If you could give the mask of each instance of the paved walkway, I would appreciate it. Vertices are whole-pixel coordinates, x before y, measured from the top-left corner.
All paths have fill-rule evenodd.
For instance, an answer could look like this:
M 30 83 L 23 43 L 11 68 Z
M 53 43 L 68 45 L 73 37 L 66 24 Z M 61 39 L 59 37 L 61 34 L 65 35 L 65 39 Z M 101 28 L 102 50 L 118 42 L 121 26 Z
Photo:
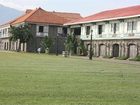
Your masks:
M 120 60 L 112 58 L 112 59 L 103 58 L 99 57 L 100 58 L 94 58 L 93 56 L 93 62 L 95 60 L 96 61 L 100 61 L 111 62 L 119 64 L 127 64 L 136 65 L 140 66 L 140 61 L 134 61 L 124 60 Z M 88 60 L 89 58 L 88 57 L 80 56 L 76 56 L 73 58 L 86 59 Z

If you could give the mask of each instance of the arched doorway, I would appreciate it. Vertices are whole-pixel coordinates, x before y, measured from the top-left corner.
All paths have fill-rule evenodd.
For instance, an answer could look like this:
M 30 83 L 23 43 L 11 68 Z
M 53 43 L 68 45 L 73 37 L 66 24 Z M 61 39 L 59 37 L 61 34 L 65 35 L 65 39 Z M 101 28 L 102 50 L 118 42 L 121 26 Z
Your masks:
M 119 45 L 118 44 L 114 44 L 113 47 L 113 57 L 118 57 L 119 55 Z
M 129 47 L 129 58 L 135 58 L 137 55 L 137 46 L 134 44 L 130 44 Z
M 100 44 L 102 45 L 99 45 L 99 56 L 100 56 L 104 57 L 106 54 L 106 46 L 104 44 Z

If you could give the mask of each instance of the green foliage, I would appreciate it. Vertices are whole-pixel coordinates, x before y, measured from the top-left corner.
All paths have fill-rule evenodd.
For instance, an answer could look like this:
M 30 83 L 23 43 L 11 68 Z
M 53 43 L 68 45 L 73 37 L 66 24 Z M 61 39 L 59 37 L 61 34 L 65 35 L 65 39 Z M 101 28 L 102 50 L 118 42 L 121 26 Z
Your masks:
M 135 58 L 131 59 L 128 60 L 135 61 L 140 61 L 140 56 L 136 56 Z
M 107 58 L 110 59 L 114 57 L 112 56 L 103 56 L 103 58 Z
M 41 43 L 41 45 L 44 49 L 48 49 L 49 50 L 53 43 L 53 41 L 50 37 L 46 36 L 45 37 Z
M 100 61 L 95 59 L 91 61 L 81 58 L 73 57 L 66 59 L 61 56 L 57 56 L 59 57 L 42 54 L 20 53 L 0 53 L 0 94 L 0 104 L 3 105 L 140 105 L 140 65 L 121 64 L 110 61 Z
M 27 24 L 23 24 L 25 25 L 21 25 L 17 27 L 13 26 L 10 27 L 10 31 L 8 31 L 12 34 L 11 35 L 9 39 L 11 41 L 15 41 L 19 40 L 19 49 L 18 49 L 20 52 L 21 43 L 25 43 L 29 41 L 32 37 L 32 33 L 29 25 Z
M 80 40 L 78 48 L 79 48 L 81 52 L 79 53 L 82 55 L 86 56 L 87 54 L 87 49 L 85 48 L 84 41 L 82 40 Z
M 127 60 L 129 58 L 125 56 L 120 56 L 122 57 L 116 57 L 116 59 L 121 60 Z
M 73 35 L 68 35 L 66 41 L 65 42 L 65 46 L 66 50 L 72 53 L 76 53 L 77 48 L 76 50 L 77 46 L 78 48 L 78 43 L 76 37 Z

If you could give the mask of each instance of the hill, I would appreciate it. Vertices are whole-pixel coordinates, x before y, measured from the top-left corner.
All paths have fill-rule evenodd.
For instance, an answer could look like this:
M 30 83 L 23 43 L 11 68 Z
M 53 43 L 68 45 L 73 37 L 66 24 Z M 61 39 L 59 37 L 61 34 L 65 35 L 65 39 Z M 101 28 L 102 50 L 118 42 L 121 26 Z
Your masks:
M 0 18 L 0 24 L 3 24 L 19 16 L 23 14 L 23 12 L 9 7 L 4 6 L 0 4 L 0 15 L 1 13 Z

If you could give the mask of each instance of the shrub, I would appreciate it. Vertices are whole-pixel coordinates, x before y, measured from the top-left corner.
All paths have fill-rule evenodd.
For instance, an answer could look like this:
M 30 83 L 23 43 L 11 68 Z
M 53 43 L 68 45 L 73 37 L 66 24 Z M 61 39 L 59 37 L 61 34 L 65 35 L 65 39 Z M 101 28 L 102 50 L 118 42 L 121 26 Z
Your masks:
M 112 56 L 103 56 L 103 58 L 107 58 L 110 59 L 114 57 Z
M 135 58 L 131 59 L 128 60 L 132 61 L 140 61 L 140 56 L 136 56 Z
M 121 60 L 127 60 L 129 58 L 125 56 L 120 56 L 122 57 L 116 57 L 116 59 Z

